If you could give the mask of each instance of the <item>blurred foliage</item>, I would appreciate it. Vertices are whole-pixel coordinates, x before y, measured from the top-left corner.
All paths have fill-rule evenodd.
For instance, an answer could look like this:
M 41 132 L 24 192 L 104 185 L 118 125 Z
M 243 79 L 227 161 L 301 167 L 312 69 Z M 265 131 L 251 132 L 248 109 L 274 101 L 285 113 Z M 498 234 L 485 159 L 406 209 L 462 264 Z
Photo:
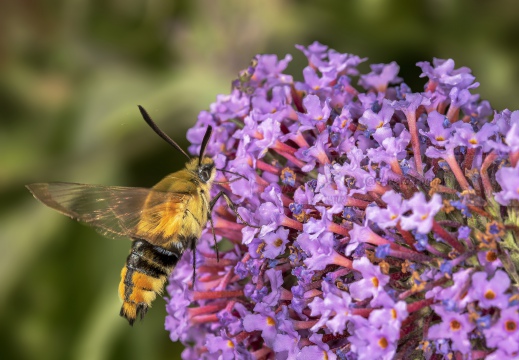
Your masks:
M 27 183 L 45 181 L 65 181 L 133 186 L 151 186 L 168 173 L 181 167 L 183 159 L 148 129 L 140 117 L 135 105 L 142 104 L 162 128 L 186 148 L 185 132 L 194 122 L 199 111 L 207 108 L 219 93 L 229 93 L 231 79 L 258 53 L 294 54 L 294 60 L 288 71 L 299 75 L 306 62 L 293 46 L 297 43 L 306 45 L 317 40 L 337 50 L 369 58 L 370 63 L 397 61 L 401 67 L 400 74 L 415 91 L 424 84 L 414 63 L 435 57 L 455 59 L 457 66 L 470 66 L 482 86 L 477 90 L 497 109 L 518 109 L 519 49 L 516 44 L 519 34 L 518 3 L 512 0 L 482 1 L 429 0 L 425 1 L 342 0 L 304 1 L 248 0 L 196 1 L 126 0 L 19 0 L 0 2 L 0 307 L 0 345 L 2 359 L 179 359 L 181 346 L 171 343 L 163 326 L 165 314 L 164 300 L 158 299 L 145 320 L 131 328 L 118 315 L 120 305 L 117 293 L 120 271 L 129 250 L 129 242 L 107 240 L 96 233 L 38 204 L 22 186 Z

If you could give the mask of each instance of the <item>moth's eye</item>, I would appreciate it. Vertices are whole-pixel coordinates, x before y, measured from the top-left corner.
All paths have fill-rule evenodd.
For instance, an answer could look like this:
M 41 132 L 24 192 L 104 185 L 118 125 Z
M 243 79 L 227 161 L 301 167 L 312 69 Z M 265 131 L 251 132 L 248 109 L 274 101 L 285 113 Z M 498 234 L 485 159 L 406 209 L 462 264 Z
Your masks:
M 200 179 L 204 182 L 206 182 L 210 179 L 212 167 L 201 167 L 199 171 L 199 175 Z

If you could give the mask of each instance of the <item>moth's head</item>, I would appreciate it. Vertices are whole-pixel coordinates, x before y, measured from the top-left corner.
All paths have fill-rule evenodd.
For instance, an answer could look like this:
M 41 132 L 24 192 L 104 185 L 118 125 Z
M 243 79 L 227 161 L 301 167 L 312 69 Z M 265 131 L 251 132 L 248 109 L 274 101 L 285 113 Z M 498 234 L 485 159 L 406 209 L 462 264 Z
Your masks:
M 186 164 L 186 168 L 190 171 L 195 173 L 201 182 L 205 183 L 212 182 L 216 175 L 216 171 L 215 164 L 212 158 L 203 156 L 201 159 L 197 158 L 193 158 Z

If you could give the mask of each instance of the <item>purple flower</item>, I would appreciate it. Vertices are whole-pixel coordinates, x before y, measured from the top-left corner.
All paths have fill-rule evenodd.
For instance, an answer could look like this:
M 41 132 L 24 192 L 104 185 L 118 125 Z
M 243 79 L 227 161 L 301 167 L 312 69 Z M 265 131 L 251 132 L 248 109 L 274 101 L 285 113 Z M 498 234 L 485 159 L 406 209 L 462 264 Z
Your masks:
M 331 109 L 327 101 L 322 105 L 320 100 L 318 96 L 314 95 L 309 95 L 303 99 L 303 105 L 306 109 L 306 113 L 299 114 L 299 118 L 303 126 L 309 126 L 314 127 L 319 122 L 326 122 L 330 115 Z
M 450 310 L 463 310 L 472 299 L 467 293 L 467 289 L 468 289 L 471 271 L 469 268 L 464 270 L 459 270 L 452 275 L 452 279 L 453 284 L 447 287 L 438 286 L 427 292 L 426 297 L 442 301 L 446 308 Z
M 493 274 L 497 268 L 501 267 L 503 266 L 496 252 L 492 250 L 487 250 L 489 251 L 483 251 L 478 253 L 477 257 L 481 265 L 485 267 L 485 271 L 489 274 Z
M 269 148 L 274 146 L 274 145 L 281 133 L 280 128 L 279 122 L 272 119 L 268 118 L 260 124 L 257 128 L 258 133 L 262 135 L 262 139 L 254 142 L 254 146 L 259 150 L 258 158 L 262 158 L 267 152 Z
M 519 350 L 519 315 L 517 306 L 515 306 L 501 311 L 499 318 L 490 328 L 483 330 L 487 344 L 491 348 L 497 348 L 507 355 L 516 355 Z
M 327 232 L 319 236 L 319 240 L 312 239 L 311 235 L 303 233 L 297 238 L 297 241 L 302 250 L 306 252 L 307 258 L 303 261 L 307 267 L 312 270 L 322 270 L 329 264 L 333 263 L 333 259 L 337 252 L 334 249 L 334 238 L 332 233 Z
M 472 275 L 471 297 L 475 300 L 479 300 L 479 307 L 486 309 L 492 307 L 498 307 L 504 310 L 508 305 L 508 297 L 505 293 L 509 288 L 511 283 L 509 277 L 505 272 L 498 269 L 491 280 L 487 280 L 487 272 L 477 272 Z
M 439 84 L 441 89 L 444 89 L 447 93 L 454 87 L 461 89 L 468 89 L 479 85 L 478 83 L 474 83 L 475 77 L 470 74 L 470 69 L 463 67 L 458 69 L 454 69 L 454 61 L 451 59 L 444 60 L 435 58 L 433 61 L 433 66 L 428 62 L 420 62 L 417 64 L 423 71 L 421 77 L 427 76 L 430 80 Z
M 410 230 L 415 229 L 420 233 L 428 233 L 431 229 L 435 214 L 442 208 L 442 199 L 440 195 L 434 194 L 430 201 L 427 202 L 423 193 L 416 193 L 409 201 L 405 202 L 404 206 L 412 211 L 411 216 L 403 216 L 401 221 L 403 229 Z
M 353 268 L 362 274 L 362 279 L 350 285 L 350 293 L 352 297 L 359 300 L 363 300 L 371 297 L 376 298 L 381 291 L 383 291 L 384 286 L 388 283 L 389 277 L 383 274 L 378 266 L 371 264 L 367 258 L 364 257 L 353 261 Z
M 433 309 L 441 318 L 441 322 L 430 327 L 428 333 L 428 338 L 433 340 L 436 339 L 450 339 L 452 342 L 452 349 L 465 354 L 469 352 L 471 348 L 469 337 L 469 333 L 474 329 L 475 325 L 470 322 L 468 314 L 462 314 L 455 312 L 450 312 L 439 306 L 434 306 Z
M 352 346 L 352 351 L 356 353 L 359 360 L 362 359 L 368 360 L 369 359 L 393 359 L 395 355 L 397 347 L 397 341 L 399 337 L 400 326 L 395 327 L 382 324 L 378 324 L 378 320 L 373 323 L 371 315 L 369 320 L 362 318 L 356 318 L 353 335 L 348 338 Z
M 273 259 L 285 252 L 286 246 L 288 239 L 289 230 L 284 228 L 279 228 L 279 229 L 264 236 L 263 239 L 266 245 L 263 250 L 262 254 L 267 258 Z
M 451 136 L 453 130 L 450 123 L 447 118 L 443 115 L 436 111 L 432 111 L 434 112 L 429 113 L 427 119 L 427 123 L 429 127 L 429 131 L 420 130 L 420 133 L 427 136 L 431 141 L 434 145 L 443 146 Z
M 233 341 L 234 340 L 226 335 L 222 330 L 220 336 L 216 336 L 212 334 L 207 334 L 207 340 L 206 345 L 209 353 L 217 355 L 219 359 L 225 360 L 229 360 L 238 358 L 248 359 L 246 358 L 252 359 L 252 355 L 251 357 L 244 348 L 239 349 L 241 346 Z
M 353 314 L 350 307 L 352 301 L 350 296 L 348 293 L 340 291 L 326 282 L 323 282 L 322 288 L 323 290 L 323 298 L 317 297 L 308 305 L 311 310 L 311 316 L 316 316 L 320 315 L 320 320 L 311 329 L 317 330 L 323 326 L 325 326 L 334 334 L 341 334 L 346 328 L 347 324 L 352 318 Z
M 271 292 L 262 299 L 262 302 L 268 305 L 273 306 L 277 304 L 280 298 L 281 294 L 280 290 L 283 283 L 283 279 L 282 272 L 274 269 L 268 269 L 265 273 L 269 280 L 271 289 Z
M 249 332 L 256 331 L 261 331 L 261 335 L 267 346 L 271 347 L 273 344 L 277 334 L 276 323 L 277 325 L 275 315 L 273 311 L 269 309 L 264 307 L 259 307 L 262 309 L 258 309 L 259 313 L 246 315 L 243 320 L 243 325 L 245 330 Z
M 496 201 L 503 205 L 508 205 L 511 200 L 519 200 L 519 163 L 514 167 L 503 167 L 497 171 L 496 176 L 497 181 L 501 187 L 501 191 L 495 194 Z
M 166 330 L 170 331 L 170 338 L 174 341 L 183 340 L 189 338 L 188 330 L 191 326 L 187 310 L 191 301 L 187 283 L 192 275 L 191 256 L 183 256 L 177 265 L 174 275 L 170 278 L 167 290 L 170 297 L 167 300 L 166 309 L 168 313 L 165 324 Z
M 359 120 L 359 123 L 366 125 L 370 129 L 375 130 L 379 129 L 388 124 L 394 114 L 394 110 L 385 100 L 382 107 L 378 112 L 374 112 L 373 109 L 367 109 Z
M 218 169 L 217 181 L 212 183 L 211 197 L 224 190 L 234 205 L 222 198 L 210 209 L 214 227 L 206 225 L 197 244 L 196 283 L 192 284 L 192 253 L 187 250 L 169 278 L 166 326 L 173 341 L 179 340 L 187 347 L 182 356 L 186 359 L 269 358 L 292 359 L 385 359 L 418 357 L 431 358 L 518 358 L 519 350 L 518 282 L 519 254 L 516 238 L 516 210 L 519 193 L 519 111 L 495 111 L 473 91 L 479 86 L 469 68 L 455 68 L 453 59 L 418 63 L 426 80 L 422 89 L 412 89 L 397 77 L 399 68 L 396 63 L 371 65 L 369 73 L 360 74 L 357 66 L 366 59 L 336 51 L 316 42 L 308 46 L 296 46 L 309 61 L 298 81 L 285 71 L 292 56 L 259 55 L 234 83 L 230 95 L 219 95 L 207 111 L 200 112 L 197 123 L 188 133 L 191 154 L 198 155 L 207 125 L 215 129 L 206 150 Z M 217 258 L 212 229 L 216 234 Z
M 381 92 L 385 91 L 388 85 L 400 82 L 402 79 L 397 76 L 400 68 L 395 61 L 388 64 L 376 64 L 370 65 L 372 72 L 366 75 L 362 75 L 360 78 L 359 84 L 367 90 L 372 88 L 376 89 Z
M 307 47 L 300 45 L 295 46 L 298 50 L 302 51 L 308 59 L 309 63 L 316 67 L 323 65 L 323 60 L 327 55 L 328 46 L 322 44 L 316 41 Z
M 243 118 L 248 114 L 249 110 L 250 103 L 250 99 L 242 93 L 235 89 L 230 95 L 221 95 L 217 96 L 217 101 L 211 105 L 210 109 L 212 113 L 218 114 L 218 117 L 223 121 L 234 118 Z
M 383 228 L 395 226 L 401 218 L 401 215 L 407 211 L 406 207 L 403 206 L 403 200 L 401 195 L 392 190 L 383 195 L 382 199 L 387 205 L 387 209 L 382 209 L 375 205 L 371 206 L 366 209 L 366 217 L 367 219 L 377 223 L 377 225 Z
M 267 80 L 270 84 L 274 78 L 275 79 L 274 84 L 277 84 L 277 81 L 284 83 L 290 83 L 293 79 L 288 75 L 281 73 L 287 68 L 288 64 L 292 59 L 292 55 L 286 55 L 283 60 L 278 60 L 278 57 L 275 55 L 259 55 L 256 57 L 257 63 L 254 69 L 253 78 L 254 80 L 259 81 Z
M 318 334 L 314 334 L 308 339 L 317 345 L 312 345 L 304 347 L 300 351 L 295 358 L 297 360 L 305 360 L 309 359 L 324 360 L 336 360 L 336 355 L 330 351 L 329 346 L 321 341 L 322 335 Z

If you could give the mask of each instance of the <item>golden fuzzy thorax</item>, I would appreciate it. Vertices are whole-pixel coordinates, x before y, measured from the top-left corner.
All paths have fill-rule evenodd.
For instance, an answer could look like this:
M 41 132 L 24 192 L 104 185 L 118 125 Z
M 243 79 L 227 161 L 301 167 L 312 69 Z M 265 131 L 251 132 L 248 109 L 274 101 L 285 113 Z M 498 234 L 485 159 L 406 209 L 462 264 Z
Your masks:
M 171 194 L 171 201 L 155 204 L 153 210 L 145 208 L 147 204 L 154 203 L 153 198 L 155 193 L 151 192 L 145 206 L 142 217 L 138 225 L 138 233 L 150 234 L 156 238 L 160 237 L 164 240 L 157 242 L 168 248 L 168 244 L 173 248 L 183 246 L 177 243 L 182 239 L 194 237 L 198 239 L 208 220 L 208 216 L 210 196 L 210 191 L 216 172 L 213 166 L 208 182 L 202 182 L 198 175 L 198 158 L 194 158 L 187 163 L 185 169 L 172 173 L 160 181 L 153 189 Z M 204 157 L 201 165 L 214 165 L 212 158 Z

